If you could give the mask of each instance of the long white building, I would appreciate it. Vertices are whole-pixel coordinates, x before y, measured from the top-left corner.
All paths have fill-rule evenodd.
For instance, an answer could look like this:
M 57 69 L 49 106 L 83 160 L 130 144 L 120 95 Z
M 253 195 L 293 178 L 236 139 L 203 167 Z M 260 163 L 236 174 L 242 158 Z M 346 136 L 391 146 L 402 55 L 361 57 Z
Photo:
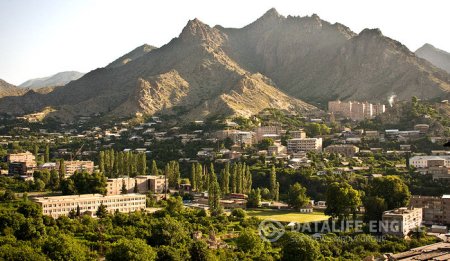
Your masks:
M 409 159 L 409 164 L 410 166 L 414 166 L 416 168 L 426 168 L 438 165 L 443 166 L 450 168 L 450 155 L 443 155 L 439 156 L 414 156 Z
M 68 216 L 71 210 L 76 211 L 79 206 L 81 214 L 88 212 L 91 216 L 96 216 L 96 212 L 101 204 L 105 205 L 108 212 L 113 213 L 116 211 L 129 213 L 146 208 L 146 196 L 141 194 L 129 194 L 106 196 L 99 194 L 83 194 L 81 195 L 58 196 L 42 197 L 38 197 L 32 198 L 33 201 L 41 205 L 43 211 L 43 215 L 47 215 L 57 219 L 60 216 Z
M 292 139 L 287 140 L 287 147 L 288 153 L 293 153 L 302 151 L 307 152 L 312 151 L 321 152 L 322 148 L 322 138 L 296 138 Z

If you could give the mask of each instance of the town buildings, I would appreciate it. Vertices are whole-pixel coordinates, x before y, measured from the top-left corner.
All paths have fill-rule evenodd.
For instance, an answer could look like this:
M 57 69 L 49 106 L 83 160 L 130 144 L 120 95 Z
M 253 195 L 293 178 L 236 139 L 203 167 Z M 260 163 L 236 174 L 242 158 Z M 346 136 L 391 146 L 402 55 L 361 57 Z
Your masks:
M 331 145 L 325 148 L 325 152 L 330 153 L 335 153 L 340 154 L 347 157 L 352 157 L 357 153 L 359 152 L 359 148 L 353 145 L 342 144 L 339 144 L 335 145 Z
M 234 144 L 244 145 L 248 146 L 252 145 L 255 141 L 255 133 L 253 132 L 243 131 L 231 129 L 232 130 L 220 130 L 215 132 L 214 135 L 217 139 L 221 140 L 225 140 L 226 138 L 230 138 Z
M 160 193 L 164 192 L 164 188 L 166 183 L 164 176 L 137 176 L 133 178 L 129 177 L 119 178 L 109 178 L 107 181 L 107 195 L 118 195 L 122 193 L 122 188 L 125 188 L 127 193 L 140 193 L 145 194 L 150 191 L 154 193 Z
M 410 207 L 403 207 L 383 212 L 381 226 L 380 224 L 381 232 L 384 234 L 399 236 L 403 237 L 408 235 L 409 232 L 420 227 L 422 223 L 422 208 Z
M 449 173 L 450 167 L 450 155 L 441 155 L 439 156 L 414 156 L 409 159 L 409 165 L 416 168 L 419 173 L 426 174 L 431 174 L 434 180 L 445 179 L 449 179 L 450 177 Z
M 374 104 L 366 102 L 361 102 L 353 101 L 343 102 L 339 101 L 328 101 L 328 112 L 344 117 L 359 121 L 360 120 L 369 119 L 381 114 L 385 112 L 386 108 L 384 104 Z
M 89 173 L 93 173 L 94 169 L 94 162 L 92 161 L 82 161 L 76 160 L 78 161 L 66 161 L 64 162 L 66 173 L 66 177 L 72 176 L 75 172 L 82 172 L 84 171 Z
M 414 207 L 423 208 L 423 219 L 424 223 L 430 225 L 435 224 L 439 224 L 450 225 L 450 195 L 444 195 L 440 197 L 430 196 L 422 196 L 416 195 L 411 197 L 410 206 Z
M 105 196 L 98 194 L 85 194 L 81 195 L 60 196 L 42 197 L 36 197 L 31 199 L 42 207 L 43 215 L 53 216 L 51 217 L 56 218 L 63 216 L 68 216 L 71 211 L 75 211 L 79 208 L 81 214 L 86 213 L 96 217 L 96 212 L 101 204 L 105 205 L 108 212 L 113 213 L 116 211 L 123 212 L 131 212 L 145 209 L 146 205 L 146 196 L 139 194 L 129 194 Z
M 311 151 L 320 152 L 322 149 L 322 138 L 296 138 L 292 139 L 287 140 L 287 149 L 288 153 L 295 153 L 301 151 L 307 152 Z
M 7 158 L 8 164 L 9 162 L 8 169 L 8 173 L 11 175 L 24 175 L 31 176 L 36 168 L 36 166 L 35 155 L 28 151 L 21 153 L 13 153 L 8 155 Z
M 262 139 L 267 138 L 271 138 L 275 140 L 280 138 L 280 137 L 282 133 L 282 128 L 279 126 L 263 126 L 259 127 L 254 130 L 256 134 L 256 138 L 257 142 L 260 142 Z

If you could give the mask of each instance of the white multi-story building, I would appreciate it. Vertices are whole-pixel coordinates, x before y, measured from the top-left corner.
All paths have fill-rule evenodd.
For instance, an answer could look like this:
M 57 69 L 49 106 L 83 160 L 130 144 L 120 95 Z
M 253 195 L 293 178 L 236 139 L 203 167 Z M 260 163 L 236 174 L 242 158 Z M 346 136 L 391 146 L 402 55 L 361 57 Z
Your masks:
M 299 129 L 301 130 L 291 131 L 288 133 L 290 134 L 292 138 L 306 138 L 306 133 L 303 129 Z
M 339 101 L 329 101 L 328 105 L 328 109 L 330 113 L 338 114 L 344 117 L 347 117 L 353 120 L 362 120 L 366 118 L 372 118 L 376 116 L 385 112 L 385 105 L 381 104 L 372 104 L 368 102 L 361 102 L 353 101 L 343 102 Z
M 383 234 L 387 234 L 404 237 L 411 231 L 420 227 L 422 223 L 422 208 L 412 208 L 403 207 L 400 208 L 383 212 L 382 221 L 380 225 L 381 231 Z
M 57 218 L 60 216 L 68 216 L 72 210 L 77 211 L 77 207 L 80 209 L 80 213 L 84 214 L 86 212 L 93 216 L 96 216 L 96 212 L 101 204 L 105 205 L 108 212 L 113 213 L 116 211 L 123 212 L 133 212 L 146 208 L 146 196 L 141 194 L 129 194 L 106 196 L 99 194 L 84 194 L 82 195 L 59 196 L 43 197 L 38 197 L 32 198 L 32 200 L 42 206 L 43 214 Z
M 76 172 L 78 171 L 79 172 L 85 171 L 89 173 L 92 173 L 94 170 L 94 162 L 92 161 L 82 161 L 76 160 L 78 161 L 66 161 L 64 162 L 66 173 L 66 177 L 71 176 Z
M 322 138 L 297 138 L 293 139 L 289 139 L 287 142 L 287 149 L 289 153 L 295 153 L 301 151 L 307 152 L 312 151 L 320 152 L 322 149 Z
M 260 142 L 263 138 L 270 137 L 275 137 L 281 135 L 282 129 L 280 126 L 262 126 L 255 129 L 256 137 L 257 141 Z
M 245 145 L 252 145 L 254 142 L 255 137 L 255 133 L 253 132 L 249 132 L 237 130 L 231 129 L 233 130 L 220 130 L 216 132 L 215 133 L 215 137 L 220 140 L 225 140 L 223 139 L 230 138 L 233 142 L 234 144 Z
M 409 165 L 419 169 L 431 167 L 439 165 L 449 168 L 450 168 L 450 155 L 443 155 L 439 156 L 414 156 L 409 159 Z
M 122 193 L 122 189 L 124 186 L 128 194 L 133 192 L 145 194 L 150 191 L 154 193 L 163 193 L 166 182 L 164 176 L 137 176 L 133 178 L 128 177 L 120 178 L 109 178 L 107 181 L 107 195 L 118 195 Z
M 26 163 L 31 162 L 35 163 L 35 155 L 28 151 L 21 153 L 16 153 L 10 154 L 7 156 L 7 160 L 9 163 L 14 162 L 21 162 Z

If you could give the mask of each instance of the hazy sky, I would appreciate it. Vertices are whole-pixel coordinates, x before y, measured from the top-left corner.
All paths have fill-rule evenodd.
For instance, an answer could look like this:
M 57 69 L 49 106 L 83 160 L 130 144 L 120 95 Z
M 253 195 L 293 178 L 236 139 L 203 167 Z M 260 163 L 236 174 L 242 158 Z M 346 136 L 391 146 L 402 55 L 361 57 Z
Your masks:
M 73 70 L 86 72 L 105 65 L 138 46 L 147 43 L 159 47 L 178 35 L 189 19 L 197 18 L 211 26 L 219 24 L 225 27 L 242 27 L 255 20 L 272 7 L 276 8 L 280 14 L 301 16 L 317 14 L 323 19 L 333 23 L 340 22 L 358 33 L 365 28 L 380 28 L 384 34 L 405 44 L 409 49 L 415 50 L 426 42 L 450 52 L 450 22 L 449 13 L 450 2 L 446 0 L 409 1 L 405 0 L 382 0 L 374 1 L 352 0 L 305 0 L 261 0 L 249 1 L 241 0 L 211 1 L 165 0 L 158 1 L 142 0 L 126 0 L 121 1 L 103 0 L 0 0 L 0 78 L 14 84 L 19 84 L 30 78 L 48 76 L 61 71 Z

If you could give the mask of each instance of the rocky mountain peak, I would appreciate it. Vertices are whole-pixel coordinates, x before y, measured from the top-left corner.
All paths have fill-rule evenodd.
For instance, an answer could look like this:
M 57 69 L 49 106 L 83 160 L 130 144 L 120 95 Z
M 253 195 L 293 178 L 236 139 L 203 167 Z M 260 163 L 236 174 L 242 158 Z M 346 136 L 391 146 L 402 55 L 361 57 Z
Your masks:
M 183 42 L 202 43 L 213 43 L 219 46 L 223 41 L 223 37 L 219 30 L 212 28 L 208 25 L 196 18 L 192 20 L 189 20 L 187 24 L 183 29 L 179 37 Z
M 375 37 L 384 36 L 379 28 L 368 29 L 370 28 L 366 28 L 360 32 L 359 35 L 362 36 L 371 37 Z
M 437 67 L 442 69 L 450 73 L 450 53 L 447 52 L 443 50 L 437 48 L 431 44 L 427 43 L 415 51 L 416 56 L 427 60 Z
M 266 12 L 260 19 L 277 19 L 282 17 L 275 8 L 272 8 L 267 11 Z
M 259 18 L 254 22 L 245 27 L 250 28 L 262 28 L 273 27 L 280 23 L 287 18 L 279 14 L 275 8 L 270 8 L 264 15 Z

